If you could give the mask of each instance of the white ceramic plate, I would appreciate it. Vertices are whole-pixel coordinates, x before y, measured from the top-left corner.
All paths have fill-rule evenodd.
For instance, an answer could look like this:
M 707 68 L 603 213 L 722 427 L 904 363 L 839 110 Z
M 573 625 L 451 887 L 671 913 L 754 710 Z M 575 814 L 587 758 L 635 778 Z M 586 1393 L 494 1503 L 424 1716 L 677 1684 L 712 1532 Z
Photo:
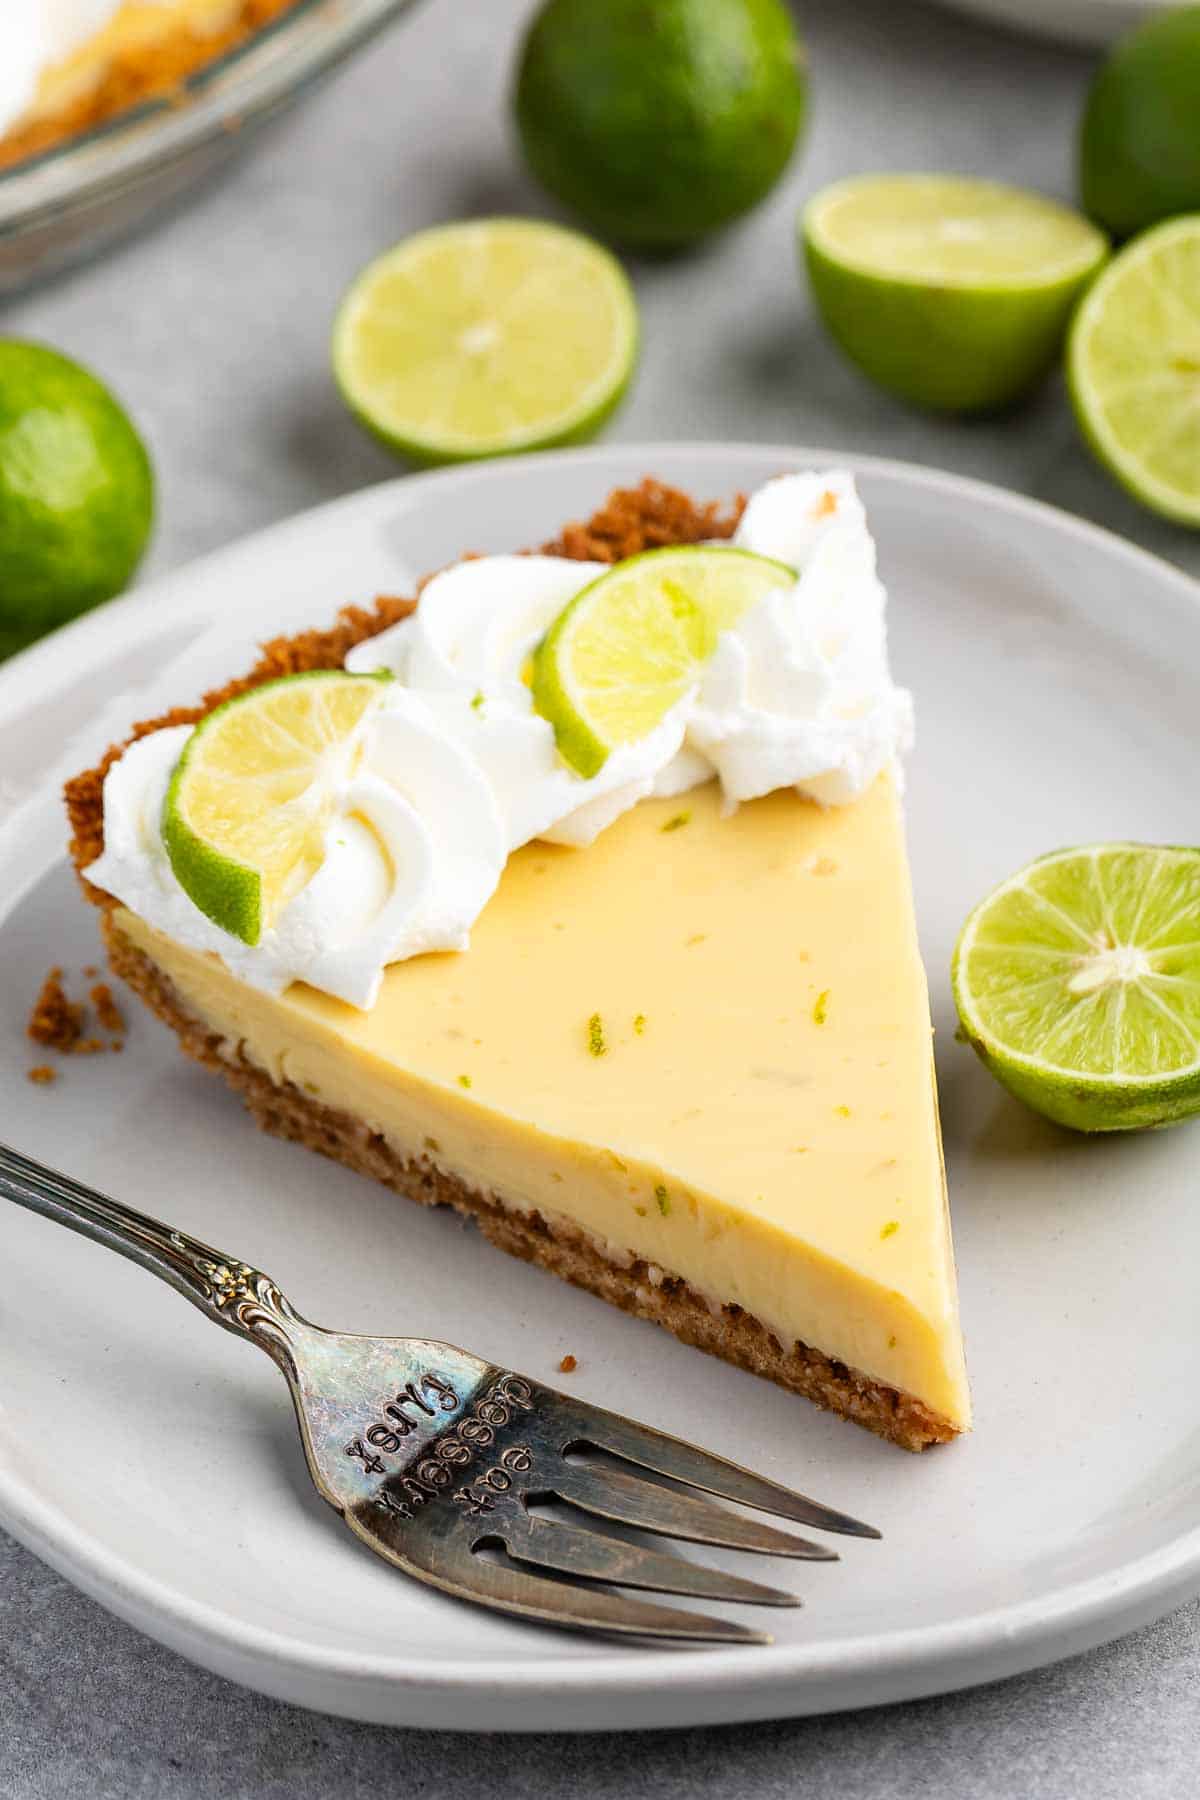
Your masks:
M 69 1061 L 55 1087 L 30 1086 L 21 1026 L 48 963 L 79 969 L 96 955 L 96 924 L 64 865 L 56 800 L 36 793 L 0 833 L 0 1089 L 10 1141 L 271 1271 L 306 1314 L 343 1330 L 441 1335 L 545 1380 L 573 1352 L 573 1389 L 717 1449 L 880 1524 L 882 1544 L 846 1542 L 841 1564 L 791 1569 L 806 1609 L 774 1616 L 775 1646 L 725 1651 L 632 1650 L 509 1624 L 402 1580 L 341 1529 L 309 1488 L 283 1385 L 266 1359 L 216 1330 L 135 1267 L 11 1207 L 0 1220 L 0 1517 L 25 1543 L 114 1611 L 206 1666 L 283 1698 L 381 1722 L 456 1728 L 610 1728 L 726 1721 L 869 1704 L 992 1679 L 1090 1646 L 1161 1613 L 1200 1587 L 1200 1431 L 1197 1420 L 1200 1129 L 1095 1143 L 1057 1132 L 1009 1101 L 955 1038 L 946 971 L 954 933 L 972 901 L 1038 851 L 1092 838 L 1196 839 L 1200 591 L 1181 575 L 1089 525 L 966 480 L 855 458 L 889 587 L 894 664 L 917 694 L 919 734 L 910 774 L 910 832 L 921 933 L 930 975 L 977 1429 L 970 1439 L 914 1459 L 494 1251 L 470 1231 L 255 1130 L 220 1083 L 182 1061 L 163 1029 L 136 1011 L 125 1055 Z M 783 447 L 617 447 L 405 479 L 291 521 L 101 611 L 0 671 L 0 766 L 18 786 L 62 751 L 65 722 L 78 729 L 73 766 L 131 719 L 244 665 L 254 635 L 331 612 L 470 548 L 514 548 L 590 511 L 613 484 L 653 472 L 703 495 L 725 495 L 789 466 L 845 460 Z
M 957 11 L 966 12 L 1032 35 L 1082 45 L 1104 47 L 1166 7 L 1172 0 L 1050 0 L 1050 5 L 1044 0 L 942 0 Z

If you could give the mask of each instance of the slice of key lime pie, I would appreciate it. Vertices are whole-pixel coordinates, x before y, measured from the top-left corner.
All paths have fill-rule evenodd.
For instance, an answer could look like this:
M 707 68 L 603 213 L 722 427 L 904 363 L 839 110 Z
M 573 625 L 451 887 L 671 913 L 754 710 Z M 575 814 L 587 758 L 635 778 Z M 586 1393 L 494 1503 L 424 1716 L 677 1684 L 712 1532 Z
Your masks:
M 76 863 L 104 918 L 112 965 L 177 1032 L 186 1051 L 226 1077 L 264 1128 L 302 1142 L 417 1199 L 471 1213 L 493 1242 L 911 1449 L 950 1439 L 970 1424 L 936 1102 L 927 993 L 917 945 L 900 805 L 898 759 L 911 731 L 909 699 L 890 680 L 874 547 L 850 476 L 782 476 L 727 516 L 649 481 L 536 555 L 479 557 L 442 571 L 413 603 L 385 600 L 323 632 L 271 644 L 248 681 L 150 726 L 68 787 Z

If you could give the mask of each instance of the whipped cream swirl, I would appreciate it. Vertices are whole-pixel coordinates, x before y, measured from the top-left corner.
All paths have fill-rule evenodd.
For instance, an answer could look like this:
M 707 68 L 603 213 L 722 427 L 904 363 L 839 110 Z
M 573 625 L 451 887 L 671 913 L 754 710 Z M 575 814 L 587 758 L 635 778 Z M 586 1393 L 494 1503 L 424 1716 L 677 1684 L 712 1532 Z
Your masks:
M 525 674 L 529 655 L 563 607 L 603 570 L 601 565 L 541 556 L 495 556 L 458 563 L 429 582 L 414 615 L 351 651 L 345 666 L 353 672 L 386 669 L 396 677 L 363 725 L 350 772 L 335 774 L 323 865 L 255 946 L 248 947 L 213 925 L 184 894 L 170 869 L 159 829 L 163 796 L 190 727 L 164 729 L 133 743 L 105 778 L 105 854 L 87 870 L 88 878 L 180 944 L 218 954 L 239 979 L 274 993 L 298 979 L 364 1010 L 374 1004 L 387 964 L 433 950 L 462 950 L 512 851 L 535 838 L 583 848 L 627 809 L 649 795 L 673 795 L 717 776 L 729 807 L 788 786 L 823 804 L 850 803 L 912 741 L 910 697 L 891 682 L 886 653 L 885 595 L 876 573 L 874 547 L 851 475 L 838 472 L 780 477 L 752 496 L 733 541 L 797 570 L 723 635 L 697 686 L 646 737 L 612 752 L 598 776 L 582 779 L 558 755 L 552 726 L 535 712 Z

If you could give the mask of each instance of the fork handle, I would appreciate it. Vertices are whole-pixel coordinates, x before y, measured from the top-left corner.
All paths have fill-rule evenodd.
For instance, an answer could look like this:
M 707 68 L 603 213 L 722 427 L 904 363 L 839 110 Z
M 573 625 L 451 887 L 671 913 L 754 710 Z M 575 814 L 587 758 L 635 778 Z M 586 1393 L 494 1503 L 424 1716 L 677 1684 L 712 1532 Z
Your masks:
M 121 1254 L 167 1282 L 215 1323 L 258 1344 L 285 1368 L 291 1363 L 289 1325 L 299 1317 L 275 1284 L 267 1275 L 160 1221 L 139 1212 L 0 1143 L 0 1195 Z

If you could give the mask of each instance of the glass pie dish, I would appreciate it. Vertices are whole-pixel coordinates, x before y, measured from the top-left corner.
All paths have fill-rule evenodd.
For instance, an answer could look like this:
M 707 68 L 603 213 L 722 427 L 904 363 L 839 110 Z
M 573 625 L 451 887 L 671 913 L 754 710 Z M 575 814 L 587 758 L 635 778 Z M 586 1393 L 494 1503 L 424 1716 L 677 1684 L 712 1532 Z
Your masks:
M 283 15 L 223 55 L 201 66 L 168 95 L 159 95 L 0 172 L 0 296 L 37 281 L 95 253 L 140 224 L 240 150 L 251 137 L 414 4 L 414 0 L 300 0 Z

